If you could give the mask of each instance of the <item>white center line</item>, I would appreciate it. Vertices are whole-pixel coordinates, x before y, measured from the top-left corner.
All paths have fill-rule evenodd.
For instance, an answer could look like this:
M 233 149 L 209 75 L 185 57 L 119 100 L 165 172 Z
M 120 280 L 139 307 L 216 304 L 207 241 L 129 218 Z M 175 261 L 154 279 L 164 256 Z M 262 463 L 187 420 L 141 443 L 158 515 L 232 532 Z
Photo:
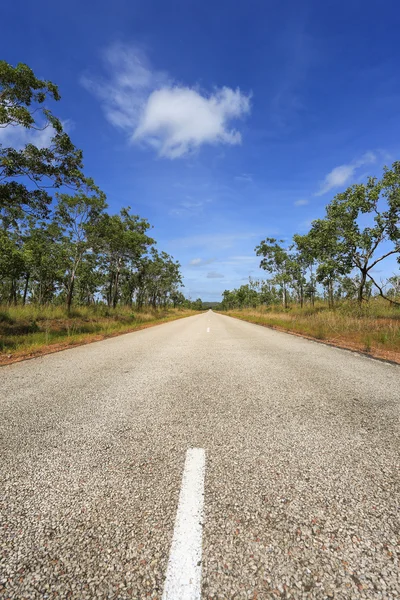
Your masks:
M 163 595 L 162 600 L 201 600 L 201 579 L 202 537 L 204 493 L 205 459 L 205 450 L 198 448 L 190 448 L 187 452 L 172 542 Z
M 211 332 L 210 331 L 210 327 L 207 328 L 207 333 Z

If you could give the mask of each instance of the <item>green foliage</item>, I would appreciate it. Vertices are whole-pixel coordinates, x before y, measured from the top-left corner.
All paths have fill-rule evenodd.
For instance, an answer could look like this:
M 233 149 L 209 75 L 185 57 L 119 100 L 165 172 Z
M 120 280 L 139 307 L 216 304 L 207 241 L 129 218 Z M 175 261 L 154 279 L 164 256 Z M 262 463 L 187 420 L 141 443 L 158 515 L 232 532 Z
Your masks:
M 313 221 L 310 231 L 305 235 L 295 235 L 291 246 L 285 247 L 282 240 L 267 237 L 255 249 L 258 256 L 262 257 L 260 266 L 272 276 L 268 283 L 280 292 L 284 309 L 288 308 L 290 301 L 298 301 L 302 307 L 306 299 L 314 304 L 321 286 L 331 308 L 341 297 L 352 298 L 356 297 L 360 306 L 375 292 L 393 304 L 400 304 L 398 300 L 400 288 L 397 274 L 383 284 L 377 282 L 374 273 L 377 266 L 389 256 L 396 256 L 400 263 L 400 161 L 393 163 L 391 170 L 385 166 L 381 180 L 370 177 L 366 184 L 357 184 L 336 195 L 326 208 L 325 218 Z M 224 291 L 224 306 L 228 308 L 256 305 L 256 301 L 243 300 L 244 290 Z M 275 303 L 273 298 L 263 297 L 258 290 L 259 301 L 263 304 Z
M 148 236 L 150 225 L 147 220 L 131 213 L 130 208 L 123 208 L 118 215 L 108 214 L 105 194 L 88 178 L 82 174 L 82 153 L 74 147 L 61 122 L 50 110 L 46 104 L 60 100 L 58 89 L 53 83 L 38 79 L 27 65 L 19 64 L 14 67 L 0 60 L 0 127 L 18 127 L 30 130 L 52 129 L 51 141 L 47 148 L 39 148 L 30 143 L 21 148 L 0 146 L 0 302 L 10 304 L 65 305 L 68 315 L 73 315 L 77 305 L 93 305 L 105 299 L 108 309 L 115 309 L 121 302 L 139 308 L 150 305 L 154 308 L 185 305 L 186 301 L 180 289 L 183 284 L 179 264 L 169 255 L 154 248 L 155 240 Z M 59 190 L 52 199 L 51 189 Z
M 51 127 L 53 132 L 50 144 L 47 148 L 39 148 L 30 142 L 21 149 L 0 146 L 0 215 L 12 224 L 26 212 L 41 216 L 45 215 L 51 200 L 48 188 L 58 188 L 65 184 L 78 188 L 82 182 L 82 152 L 75 147 L 64 130 L 61 122 L 45 105 L 46 100 L 59 101 L 60 97 L 57 86 L 48 81 L 39 80 L 28 66 L 20 63 L 15 68 L 4 61 L 0 61 L 0 128 L 17 127 L 33 130 L 41 130 Z M 22 177 L 22 182 L 15 181 Z

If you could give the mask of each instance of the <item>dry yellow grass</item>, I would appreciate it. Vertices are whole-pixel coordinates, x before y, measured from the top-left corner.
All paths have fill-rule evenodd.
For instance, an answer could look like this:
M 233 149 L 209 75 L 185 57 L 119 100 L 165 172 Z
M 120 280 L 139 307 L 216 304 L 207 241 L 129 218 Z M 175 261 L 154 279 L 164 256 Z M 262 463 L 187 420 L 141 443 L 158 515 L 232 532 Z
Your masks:
M 57 351 L 64 348 L 100 340 L 105 338 L 192 315 L 197 312 L 185 309 L 167 309 L 136 311 L 128 307 L 120 307 L 113 309 L 104 306 L 82 307 L 75 308 L 69 316 L 63 306 L 40 307 L 32 305 L 11 307 L 0 307 L 0 364 L 7 364 L 14 361 L 38 355 Z
M 349 348 L 372 354 L 372 355 L 400 362 L 400 311 L 397 307 L 391 308 L 377 300 L 360 310 L 357 306 L 350 304 L 343 304 L 334 310 L 330 310 L 324 305 L 303 308 L 295 307 L 286 311 L 281 310 L 277 307 L 267 309 L 263 307 L 255 309 L 230 310 L 225 313 L 237 318 L 327 342 L 331 344 Z

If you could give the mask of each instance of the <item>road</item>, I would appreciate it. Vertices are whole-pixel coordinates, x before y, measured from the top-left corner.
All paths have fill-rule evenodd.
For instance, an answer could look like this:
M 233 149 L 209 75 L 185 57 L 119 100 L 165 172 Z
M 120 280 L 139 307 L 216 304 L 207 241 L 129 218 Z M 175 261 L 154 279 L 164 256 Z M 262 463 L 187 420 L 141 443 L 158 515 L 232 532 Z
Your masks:
M 201 598 L 341 598 L 399 598 L 400 367 L 233 319 L 211 312 L 2 368 L 0 374 L 1 487 L 0 598 L 27 598 L 117 599 L 162 597 L 168 565 L 172 560 L 178 505 L 184 510 L 181 488 L 188 448 L 198 449 L 193 461 L 205 459 L 204 473 L 195 484 L 204 488 L 200 535 L 202 547 Z

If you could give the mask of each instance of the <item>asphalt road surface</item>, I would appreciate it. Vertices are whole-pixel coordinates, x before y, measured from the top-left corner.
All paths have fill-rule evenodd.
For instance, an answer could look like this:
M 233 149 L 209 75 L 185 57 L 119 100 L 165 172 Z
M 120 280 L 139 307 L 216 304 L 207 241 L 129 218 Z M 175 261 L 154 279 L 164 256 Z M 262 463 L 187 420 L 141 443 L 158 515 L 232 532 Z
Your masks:
M 176 600 L 201 598 L 341 598 L 400 598 L 399 456 L 400 367 L 209 312 L 193 317 L 5 367 L 0 370 L 0 502 L 0 598 L 24 599 L 39 598 L 103 599 L 162 598 Z M 200 584 L 185 595 L 175 591 L 173 579 L 185 575 L 181 562 L 201 552 L 195 568 Z M 173 583 L 165 585 L 167 569 Z

